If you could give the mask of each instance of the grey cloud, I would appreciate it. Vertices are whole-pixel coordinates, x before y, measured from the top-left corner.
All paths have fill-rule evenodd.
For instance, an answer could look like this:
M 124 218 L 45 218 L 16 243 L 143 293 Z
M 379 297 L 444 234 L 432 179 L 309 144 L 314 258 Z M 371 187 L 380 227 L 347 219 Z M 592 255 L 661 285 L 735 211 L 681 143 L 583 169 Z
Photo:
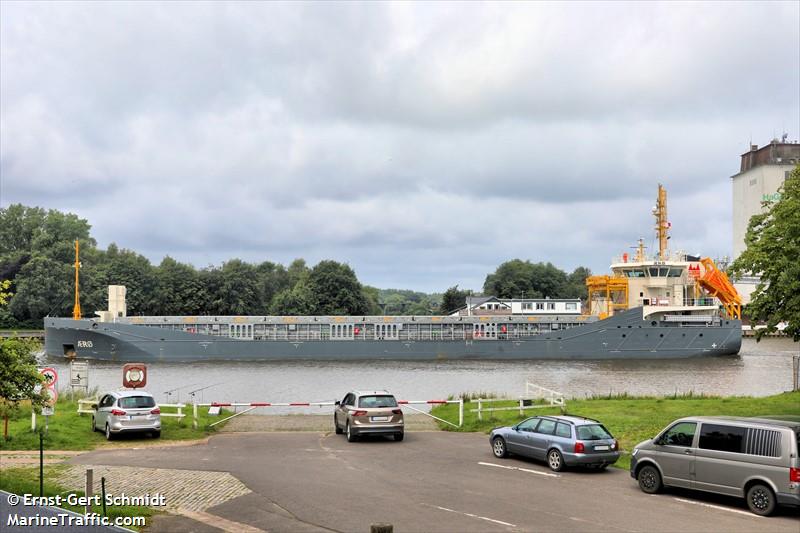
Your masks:
M 478 289 L 487 271 L 513 256 L 552 262 L 567 270 L 583 264 L 599 271 L 641 235 L 652 241 L 649 210 L 658 181 L 668 186 L 675 241 L 690 249 L 718 256 L 730 252 L 730 177 L 750 139 L 760 142 L 800 123 L 800 51 L 797 3 L 719 4 L 483 4 L 215 3 L 4 4 L 0 29 L 0 158 L 2 206 L 16 201 L 73 211 L 89 219 L 101 246 L 113 241 L 159 260 L 166 254 L 201 266 L 239 255 L 249 261 L 334 258 L 349 261 L 367 283 L 433 290 L 456 284 Z

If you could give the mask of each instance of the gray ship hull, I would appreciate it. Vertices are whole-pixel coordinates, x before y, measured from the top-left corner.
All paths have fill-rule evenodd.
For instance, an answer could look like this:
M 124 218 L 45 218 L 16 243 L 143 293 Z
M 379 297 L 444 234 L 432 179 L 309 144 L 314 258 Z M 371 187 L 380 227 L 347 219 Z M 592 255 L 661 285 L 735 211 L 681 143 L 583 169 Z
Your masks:
M 73 355 L 80 358 L 126 362 L 180 362 L 222 360 L 417 360 L 479 359 L 509 360 L 566 359 L 584 360 L 601 359 L 662 359 L 737 354 L 741 346 L 741 321 L 723 319 L 719 324 L 690 326 L 664 322 L 642 321 L 642 308 L 634 308 L 607 319 L 559 331 L 514 339 L 404 340 L 354 339 L 289 341 L 281 340 L 246 340 L 137 325 L 62 318 L 45 318 L 45 352 L 53 356 Z

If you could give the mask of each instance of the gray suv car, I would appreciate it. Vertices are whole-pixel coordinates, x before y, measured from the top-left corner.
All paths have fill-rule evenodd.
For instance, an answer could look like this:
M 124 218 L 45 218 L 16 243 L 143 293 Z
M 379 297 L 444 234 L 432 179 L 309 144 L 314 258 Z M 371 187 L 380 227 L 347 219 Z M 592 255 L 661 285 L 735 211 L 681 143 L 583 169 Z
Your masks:
M 546 461 L 549 467 L 555 471 L 560 471 L 566 466 L 585 466 L 603 469 L 617 461 L 619 457 L 618 444 L 609 431 L 599 421 L 575 416 L 537 416 L 525 420 L 514 426 L 495 428 L 490 434 L 489 438 L 494 457 L 502 458 L 512 453 Z
M 637 445 L 632 452 L 630 475 L 637 480 L 642 491 L 652 494 L 667 486 L 681 487 L 745 498 L 749 508 L 753 513 L 764 516 L 771 514 L 778 504 L 800 506 L 800 418 L 787 417 L 780 419 L 732 417 L 690 417 L 674 421 L 655 437 Z

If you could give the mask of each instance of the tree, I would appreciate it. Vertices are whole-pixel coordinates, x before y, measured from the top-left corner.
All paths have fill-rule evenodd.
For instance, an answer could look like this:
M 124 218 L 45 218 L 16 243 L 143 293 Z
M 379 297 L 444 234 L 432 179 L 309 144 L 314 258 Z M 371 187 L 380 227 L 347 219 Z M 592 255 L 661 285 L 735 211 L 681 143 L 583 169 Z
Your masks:
M 308 287 L 314 301 L 315 314 L 328 315 L 367 315 L 368 308 L 367 301 L 363 293 L 362 287 L 357 278 L 354 271 L 348 265 L 329 260 L 325 260 L 317 264 L 310 272 L 308 276 Z
M 273 298 L 273 302 L 270 310 L 272 314 L 284 316 L 297 316 L 319 314 L 316 309 L 314 299 L 311 293 L 305 283 L 301 282 L 290 289 L 286 289 L 279 293 Z
M 202 313 L 202 296 L 201 285 L 197 271 L 192 266 L 180 263 L 167 255 L 156 269 L 157 291 L 158 296 L 155 307 L 154 314 L 167 316 L 196 315 Z
M 439 307 L 439 314 L 448 315 L 466 305 L 466 298 L 469 294 L 469 291 L 465 290 L 459 290 L 457 285 L 449 288 L 443 293 L 441 303 Z
M 766 329 L 756 329 L 757 340 L 765 333 L 776 331 L 778 323 L 787 322 L 785 332 L 796 341 L 800 340 L 800 259 L 800 165 L 797 165 L 780 189 L 780 199 L 773 204 L 763 203 L 766 211 L 751 218 L 745 238 L 746 249 L 731 265 L 730 271 L 736 279 L 752 273 L 759 276 L 760 280 L 744 312 L 752 319 L 766 322 Z
M 568 283 L 567 274 L 550 263 L 535 263 L 514 259 L 500 265 L 494 273 L 487 275 L 484 285 L 484 294 L 503 298 L 542 298 L 546 297 L 555 298 L 564 297 Z
M 37 369 L 34 353 L 40 347 L 35 341 L 13 338 L 8 339 L 0 339 L 0 414 L 4 419 L 4 438 L 8 440 L 8 421 L 10 416 L 18 410 L 20 401 L 30 400 L 34 409 L 43 405 L 47 398 L 41 393 L 36 391 L 36 386 L 43 382 L 43 378 Z

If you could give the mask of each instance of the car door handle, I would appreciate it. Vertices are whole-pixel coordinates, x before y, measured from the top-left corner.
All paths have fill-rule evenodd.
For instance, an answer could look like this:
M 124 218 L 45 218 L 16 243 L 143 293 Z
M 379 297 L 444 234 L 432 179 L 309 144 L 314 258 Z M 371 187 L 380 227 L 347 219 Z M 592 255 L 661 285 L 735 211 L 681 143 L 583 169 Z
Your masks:
M 693 454 L 691 449 L 688 449 L 684 451 L 684 454 L 689 455 Z

